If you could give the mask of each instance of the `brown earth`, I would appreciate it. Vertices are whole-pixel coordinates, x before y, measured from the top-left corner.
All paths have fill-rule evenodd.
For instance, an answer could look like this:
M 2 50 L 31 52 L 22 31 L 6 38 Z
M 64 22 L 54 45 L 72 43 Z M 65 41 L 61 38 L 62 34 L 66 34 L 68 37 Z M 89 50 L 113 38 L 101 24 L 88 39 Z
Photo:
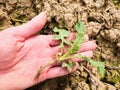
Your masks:
M 0 0 L 0 30 L 2 30 L 11 26 L 14 26 L 19 25 L 28 21 L 33 17 L 40 13 L 42 11 L 46 11 L 48 15 L 48 21 L 46 25 L 43 30 L 45 31 L 41 32 L 45 34 L 53 33 L 52 31 L 55 26 L 68 29 L 70 31 L 74 31 L 74 25 L 79 21 L 81 21 L 85 23 L 86 27 L 86 31 L 92 40 L 95 40 L 98 46 L 96 50 L 94 51 L 94 55 L 93 59 L 98 60 L 104 61 L 105 63 L 106 71 L 106 75 L 103 77 L 100 76 L 95 68 L 85 62 L 81 62 L 79 70 L 74 73 L 71 74 L 64 77 L 56 78 L 57 79 L 48 80 L 37 85 L 27 89 L 28 90 L 120 90 L 120 1 L 118 0 L 114 0 L 114 2 L 111 0 Z

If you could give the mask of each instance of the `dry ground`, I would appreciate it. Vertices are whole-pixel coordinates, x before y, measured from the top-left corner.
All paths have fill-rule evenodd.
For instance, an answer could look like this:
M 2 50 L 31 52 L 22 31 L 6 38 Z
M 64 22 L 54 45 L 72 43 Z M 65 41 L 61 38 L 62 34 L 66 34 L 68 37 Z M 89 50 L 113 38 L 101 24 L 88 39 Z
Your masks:
M 89 65 L 89 63 L 82 62 L 81 61 L 79 70 L 74 73 L 67 76 L 46 81 L 28 89 L 26 90 L 120 90 L 120 1 L 118 0 L 114 0 L 114 4 L 112 0 L 0 0 L 0 30 L 2 30 L 11 26 L 19 25 L 28 21 L 33 17 L 40 13 L 42 11 L 47 11 L 48 17 L 48 21 L 46 25 L 43 30 L 45 31 L 41 32 L 45 34 L 53 33 L 52 31 L 55 26 L 62 28 L 65 28 L 71 31 L 74 31 L 74 27 L 75 23 L 79 21 L 83 21 L 85 23 L 86 27 L 86 31 L 89 36 L 90 36 L 91 40 L 96 40 L 96 42 L 98 46 L 96 50 L 94 52 L 94 59 L 96 60 L 100 60 L 105 62 L 106 69 L 106 73 L 105 77 L 102 77 L 98 74 L 96 69 Z

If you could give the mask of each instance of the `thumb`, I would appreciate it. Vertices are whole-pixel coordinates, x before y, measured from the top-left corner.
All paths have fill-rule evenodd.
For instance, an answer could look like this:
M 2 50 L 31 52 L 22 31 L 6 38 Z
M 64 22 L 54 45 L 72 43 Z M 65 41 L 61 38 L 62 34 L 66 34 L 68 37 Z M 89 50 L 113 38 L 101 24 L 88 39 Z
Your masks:
M 14 30 L 15 34 L 16 34 L 21 36 L 25 38 L 27 38 L 35 34 L 40 30 L 42 29 L 45 24 L 47 20 L 47 17 L 45 12 L 41 12 L 40 14 L 35 17 L 30 21 L 22 25 L 14 27 L 15 32 Z

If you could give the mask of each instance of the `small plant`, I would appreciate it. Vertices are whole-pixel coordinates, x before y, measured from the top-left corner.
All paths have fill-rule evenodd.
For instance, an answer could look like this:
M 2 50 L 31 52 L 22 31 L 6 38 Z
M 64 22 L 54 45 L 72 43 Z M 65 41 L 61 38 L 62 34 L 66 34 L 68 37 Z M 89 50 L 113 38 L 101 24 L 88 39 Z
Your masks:
M 56 62 L 61 63 L 61 67 L 66 68 L 67 68 L 68 71 L 71 71 L 75 66 L 77 64 L 70 59 L 77 58 L 83 59 L 88 62 L 92 65 L 98 69 L 99 73 L 103 76 L 105 72 L 105 66 L 103 62 L 97 61 L 96 61 L 85 56 L 82 56 L 79 52 L 79 50 L 83 42 L 85 42 L 85 27 L 83 23 L 81 22 L 80 22 L 76 24 L 75 27 L 76 31 L 76 35 L 75 39 L 71 41 L 71 42 L 66 39 L 66 36 L 67 38 L 70 34 L 70 32 L 64 29 L 59 29 L 55 27 L 53 31 L 57 33 L 58 34 L 53 36 L 55 37 L 52 37 L 56 40 L 61 40 L 61 42 L 59 46 L 61 49 L 61 51 L 55 55 L 55 56 L 54 60 L 53 60 L 45 65 L 46 66 L 40 67 L 40 68 L 37 73 L 35 77 L 35 79 L 39 78 L 40 74 L 41 71 L 46 67 L 51 64 L 56 63 Z M 70 47 L 66 53 L 63 53 L 64 49 L 65 49 L 64 46 L 65 44 L 69 46 Z M 76 56 L 73 54 L 77 54 L 77 56 Z

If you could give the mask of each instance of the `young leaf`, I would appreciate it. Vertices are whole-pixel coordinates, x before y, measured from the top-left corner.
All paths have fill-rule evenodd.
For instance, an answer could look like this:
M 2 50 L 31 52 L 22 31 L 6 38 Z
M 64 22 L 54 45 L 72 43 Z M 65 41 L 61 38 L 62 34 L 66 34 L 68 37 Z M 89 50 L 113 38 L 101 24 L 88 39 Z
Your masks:
M 70 41 L 66 40 L 65 38 L 69 36 L 70 34 L 70 32 L 64 29 L 59 29 L 55 27 L 53 31 L 58 33 L 58 34 L 53 36 L 54 39 L 57 40 L 61 40 L 60 48 L 64 48 L 64 44 L 70 45 Z
M 72 68 L 70 67 L 68 63 L 64 62 L 63 61 L 62 66 L 63 68 L 67 68 L 68 71 L 71 71 Z
M 75 68 L 76 63 L 71 60 L 68 61 L 69 66 L 73 68 L 74 66 Z
M 99 72 L 103 77 L 105 73 L 105 66 L 103 62 L 97 61 L 90 59 L 90 61 L 91 65 L 92 65 L 98 69 Z
M 62 67 L 66 67 L 68 71 L 71 71 L 75 66 L 77 64 L 72 61 L 70 59 L 67 64 L 67 62 L 63 62 L 62 65 Z
M 75 27 L 76 27 L 77 33 L 76 34 L 76 38 L 75 38 L 71 47 L 71 49 L 70 47 L 66 54 L 65 54 L 59 59 L 61 60 L 65 59 L 64 58 L 69 56 L 70 55 L 78 52 L 80 47 L 81 47 L 81 45 L 85 40 L 85 28 L 83 27 L 85 27 L 83 23 L 79 22 L 81 23 L 77 23 Z
M 78 33 L 82 33 L 84 36 L 85 32 L 85 27 L 84 23 L 80 22 L 78 22 L 75 26 L 76 30 Z
M 103 77 L 105 73 L 105 66 L 103 62 L 97 61 L 94 60 L 84 56 L 82 56 L 83 59 L 90 62 L 91 65 L 97 68 L 99 73 L 100 73 Z

